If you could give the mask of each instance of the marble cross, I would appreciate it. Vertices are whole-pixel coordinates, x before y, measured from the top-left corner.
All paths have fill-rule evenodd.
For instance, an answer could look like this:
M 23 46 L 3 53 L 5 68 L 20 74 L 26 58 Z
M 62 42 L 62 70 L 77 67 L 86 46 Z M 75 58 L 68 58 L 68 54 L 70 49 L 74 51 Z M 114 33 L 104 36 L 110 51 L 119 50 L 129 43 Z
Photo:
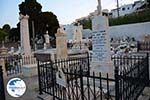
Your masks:
M 98 15 L 102 15 L 102 10 L 101 12 L 102 9 L 101 4 L 101 0 L 98 0 L 98 4 L 97 8 L 98 12 Z

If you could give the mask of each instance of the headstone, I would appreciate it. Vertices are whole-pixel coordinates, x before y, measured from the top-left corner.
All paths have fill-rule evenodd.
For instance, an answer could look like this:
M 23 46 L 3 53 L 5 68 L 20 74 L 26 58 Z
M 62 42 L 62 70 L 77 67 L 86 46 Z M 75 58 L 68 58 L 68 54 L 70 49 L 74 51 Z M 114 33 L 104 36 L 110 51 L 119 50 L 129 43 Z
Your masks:
M 79 42 L 83 41 L 82 40 L 82 34 L 83 26 L 79 24 L 77 24 L 79 25 L 74 28 L 74 41 Z
M 46 47 L 49 47 L 50 43 L 50 39 L 49 41 L 50 37 L 48 34 L 48 30 L 44 36 L 46 45 Z
M 21 53 L 21 47 L 19 45 L 18 50 L 18 52 Z
M 13 53 L 14 53 L 14 47 L 11 47 L 11 48 L 10 52 Z
M 44 43 L 44 48 L 42 49 L 46 50 L 47 49 L 47 45 L 48 44 Z
M 30 55 L 31 53 L 30 41 L 29 38 L 30 40 L 29 35 L 29 26 L 28 22 L 29 16 L 27 15 L 23 16 L 25 15 L 20 14 L 20 19 L 19 17 L 20 21 L 20 27 L 21 39 L 21 43 L 22 53 L 24 53 L 26 55 Z
M 83 26 L 78 23 L 78 26 L 74 27 L 74 33 L 73 40 L 74 44 L 73 45 L 73 49 L 75 49 L 79 50 L 83 48 L 82 38 L 82 34 Z
M 2 46 L 0 49 L 0 55 L 7 55 L 8 53 L 8 49 L 7 48 Z
M 144 42 L 150 42 L 150 35 L 144 35 Z
M 57 59 L 66 59 L 68 55 L 67 46 L 67 39 L 66 34 L 63 29 L 62 27 L 57 29 L 56 38 L 56 51 Z
M 92 21 L 92 25 L 93 35 L 92 39 L 93 49 L 92 64 L 93 70 L 99 72 L 105 73 L 109 73 L 113 72 L 113 65 L 111 59 L 110 41 L 109 32 L 108 18 L 104 17 L 106 16 L 101 16 L 101 13 L 99 16 L 95 16 L 93 20 Z M 101 1 L 99 0 L 98 0 L 99 2 Z M 100 9 L 99 7 L 98 11 Z M 99 13 L 101 12 L 100 10 Z M 100 4 L 99 6 L 101 6 Z

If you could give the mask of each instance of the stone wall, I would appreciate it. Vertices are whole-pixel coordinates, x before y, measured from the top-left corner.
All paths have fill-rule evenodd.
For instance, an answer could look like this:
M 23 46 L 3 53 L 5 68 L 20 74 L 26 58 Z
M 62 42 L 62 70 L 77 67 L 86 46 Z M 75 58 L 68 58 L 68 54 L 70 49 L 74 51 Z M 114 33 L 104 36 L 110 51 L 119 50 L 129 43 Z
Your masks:
M 150 34 L 150 22 L 146 22 L 144 23 L 130 24 L 123 25 L 113 26 L 109 27 L 110 34 L 110 38 L 111 37 L 115 38 L 116 36 L 116 38 L 124 36 L 135 37 L 137 39 L 142 39 L 143 35 L 146 34 Z

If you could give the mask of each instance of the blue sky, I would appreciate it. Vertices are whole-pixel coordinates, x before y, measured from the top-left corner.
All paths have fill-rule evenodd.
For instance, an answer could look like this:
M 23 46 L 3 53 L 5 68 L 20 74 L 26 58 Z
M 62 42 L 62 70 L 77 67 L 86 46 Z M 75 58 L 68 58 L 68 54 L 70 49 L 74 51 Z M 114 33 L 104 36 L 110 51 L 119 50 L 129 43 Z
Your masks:
M 52 11 L 58 18 L 60 24 L 68 24 L 72 23 L 75 19 L 85 16 L 86 16 L 91 12 L 93 12 L 96 8 L 97 4 L 97 0 L 37 0 L 42 6 L 42 11 Z M 12 27 L 16 27 L 16 25 L 19 21 L 19 9 L 18 5 L 25 0 L 0 0 L 0 26 L 1 28 L 4 24 L 8 24 Z M 116 7 L 116 0 L 102 0 L 102 8 L 105 9 L 112 9 Z M 121 3 L 121 5 L 131 3 L 136 0 L 119 0 Z

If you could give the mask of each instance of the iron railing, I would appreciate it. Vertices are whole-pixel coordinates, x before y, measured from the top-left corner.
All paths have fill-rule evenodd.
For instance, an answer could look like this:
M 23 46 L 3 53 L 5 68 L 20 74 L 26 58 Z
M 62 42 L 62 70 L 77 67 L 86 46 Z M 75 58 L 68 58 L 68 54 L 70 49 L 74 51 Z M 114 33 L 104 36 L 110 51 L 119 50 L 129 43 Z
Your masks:
M 5 100 L 5 93 L 4 86 L 3 73 L 2 66 L 0 66 L 0 100 Z
M 113 99 L 114 95 L 115 87 L 115 80 L 110 78 L 108 74 L 107 73 L 104 77 L 102 73 L 98 73 L 98 76 L 94 71 L 91 75 L 90 72 L 89 57 L 81 57 L 79 58 L 72 58 L 64 60 L 58 60 L 54 62 L 48 61 L 50 62 L 42 62 L 38 61 L 39 82 L 39 90 L 41 95 L 44 92 L 49 94 L 54 97 L 53 98 L 53 99 L 66 100 L 95 100 L 99 99 L 103 100 L 104 99 L 108 100 Z M 65 82 L 67 83 L 63 83 L 64 85 L 58 83 L 57 75 L 56 75 L 59 71 L 60 68 L 63 72 L 65 77 Z
M 22 73 L 22 60 L 21 56 L 17 56 L 19 55 L 15 56 L 11 56 L 1 57 L 0 58 L 4 59 L 5 66 L 4 64 L 5 68 L 7 75 L 8 76 L 16 74 Z
M 137 100 L 138 98 L 141 94 L 144 89 L 148 84 L 149 76 L 149 64 L 148 55 L 146 56 L 136 56 L 122 57 L 118 57 L 114 58 L 115 72 L 116 91 L 116 100 Z
M 38 65 L 39 85 L 39 90 L 40 94 L 45 93 L 49 94 L 54 98 L 52 99 L 65 100 L 106 100 L 136 100 L 142 92 L 145 87 L 147 86 L 149 78 L 148 59 L 148 55 L 145 55 L 141 56 L 131 56 L 117 57 L 113 58 L 115 70 L 114 73 L 114 78 L 112 78 L 113 76 L 110 77 L 109 73 L 97 73 L 93 72 L 93 74 L 90 70 L 90 63 L 89 56 L 85 57 L 73 58 L 68 58 L 70 59 L 52 61 L 50 60 L 43 61 L 38 61 Z M 59 74 L 57 73 L 61 72 L 61 70 L 64 76 L 63 80 L 59 80 L 58 78 Z M 61 75 L 60 73 L 60 77 L 61 79 Z

